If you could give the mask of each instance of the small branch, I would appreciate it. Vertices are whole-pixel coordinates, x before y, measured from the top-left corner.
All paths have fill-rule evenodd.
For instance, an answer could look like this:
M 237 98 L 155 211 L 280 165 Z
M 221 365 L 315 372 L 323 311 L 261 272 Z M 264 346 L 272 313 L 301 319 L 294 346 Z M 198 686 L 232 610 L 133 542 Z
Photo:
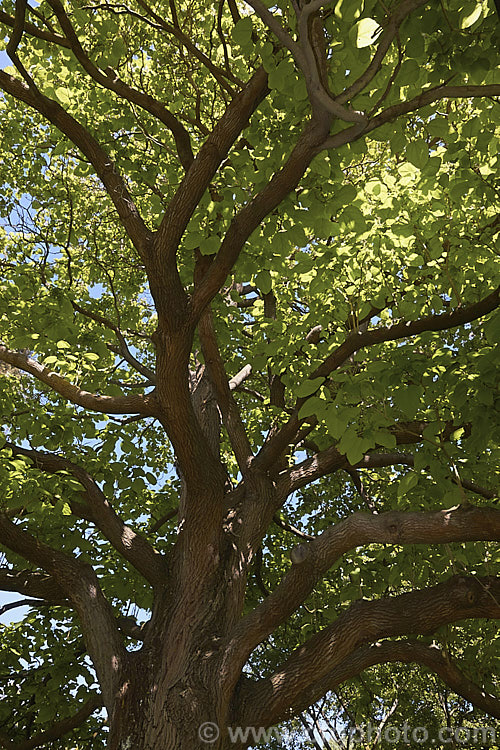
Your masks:
M 283 529 L 289 532 L 302 539 L 310 541 L 315 539 L 315 537 L 301 531 L 281 518 L 276 514 L 273 517 L 274 524 L 275 523 Z
M 359 495 L 362 499 L 365 504 L 368 508 L 373 514 L 377 514 L 378 512 L 373 502 L 369 496 L 366 491 L 359 475 L 357 471 L 353 468 L 346 470 L 351 478 L 356 489 Z
M 99 323 L 114 332 L 119 343 L 119 347 L 107 346 L 110 350 L 121 355 L 134 369 L 148 379 L 152 384 L 156 384 L 156 376 L 155 372 L 141 363 L 131 354 L 123 334 L 118 326 L 112 321 L 105 317 L 81 306 L 73 301 L 72 305 L 75 310 L 81 314 Z
M 173 518 L 178 515 L 179 510 L 178 506 L 172 510 L 168 512 L 158 519 L 151 527 L 151 531 L 156 532 L 167 522 Z
M 177 24 L 172 25 L 159 15 L 143 0 L 138 0 L 138 4 L 145 10 L 148 15 L 156 21 L 156 28 L 162 29 L 176 38 L 188 52 L 206 67 L 223 89 L 232 96 L 234 95 L 233 89 L 229 82 L 241 87 L 243 84 L 234 74 L 215 65 L 193 42 L 181 29 Z M 137 16 L 143 20 L 148 20 L 143 17 Z
M 255 565 L 254 569 L 256 582 L 259 589 L 263 595 L 265 597 L 269 596 L 269 592 L 270 593 L 265 584 L 262 577 L 262 568 L 263 560 L 262 547 L 259 548 L 255 556 Z
M 65 37 L 50 32 L 40 28 L 29 22 L 25 21 L 24 24 L 24 31 L 30 35 L 58 45 L 64 47 L 68 48 L 70 47 L 69 43 Z M 15 26 L 15 18 L 5 12 L 0 10 L 0 22 L 12 28 Z
M 359 466 L 363 468 L 377 468 L 385 466 L 404 465 L 414 467 L 414 455 L 403 453 L 373 453 L 365 456 Z M 498 492 L 482 486 L 464 478 L 460 478 L 460 483 L 463 488 L 490 500 L 498 497 Z M 458 483 L 457 478 L 454 476 L 449 477 L 454 484 Z
M 13 609 L 24 607 L 34 607 L 48 605 L 47 601 L 36 599 L 24 599 L 8 603 L 0 607 L 0 616 Z
M 6 52 L 23 78 L 29 88 L 36 93 L 38 92 L 37 88 L 32 78 L 18 57 L 17 50 L 21 41 L 25 26 L 25 15 L 27 7 L 27 0 L 15 0 L 15 16 L 13 26 L 13 31 L 6 48 Z
M 91 698 L 81 706 L 81 708 L 72 716 L 53 723 L 50 729 L 35 734 L 31 739 L 23 741 L 19 743 L 7 742 L 0 737 L 0 743 L 9 750 L 32 750 L 37 747 L 53 741 L 56 741 L 74 729 L 82 725 L 97 709 L 102 707 L 103 703 L 101 696 L 96 696 Z
M 96 395 L 83 390 L 65 379 L 26 354 L 15 352 L 0 344 L 0 360 L 30 374 L 67 400 L 86 409 L 108 414 L 134 414 L 138 413 L 144 416 L 154 416 L 156 412 L 155 400 L 152 394 L 142 395 L 132 395 L 116 397 Z
M 409 14 L 414 10 L 426 4 L 427 0 L 404 0 L 397 5 L 393 14 L 391 15 L 382 35 L 374 55 L 368 66 L 358 79 L 355 81 L 336 98 L 336 101 L 343 103 L 350 100 L 363 90 L 373 79 L 379 70 L 386 55 L 394 39 L 397 35 L 400 25 Z

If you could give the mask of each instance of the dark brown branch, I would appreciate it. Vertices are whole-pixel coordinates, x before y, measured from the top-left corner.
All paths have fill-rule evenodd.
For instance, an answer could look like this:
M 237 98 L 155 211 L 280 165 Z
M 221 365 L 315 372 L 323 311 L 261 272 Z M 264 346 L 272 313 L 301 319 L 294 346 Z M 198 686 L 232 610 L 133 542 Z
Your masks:
M 264 597 L 268 597 L 270 593 L 265 584 L 262 577 L 262 568 L 263 560 L 262 547 L 259 548 L 255 556 L 255 564 L 254 568 L 255 578 L 257 585 Z
M 96 696 L 91 698 L 81 706 L 81 707 L 74 715 L 53 723 L 50 729 L 38 733 L 28 740 L 17 743 L 9 742 L 0 737 L 0 744 L 9 750 L 32 750 L 39 746 L 59 739 L 74 729 L 82 725 L 97 709 L 102 707 L 103 703 L 101 696 Z
M 151 531 L 156 532 L 167 522 L 173 518 L 178 515 L 179 508 L 177 507 L 162 516 L 151 526 Z
M 400 453 L 372 453 L 365 456 L 358 466 L 360 468 L 378 468 L 386 466 L 404 465 L 414 467 L 414 457 L 412 454 Z M 498 497 L 498 491 L 492 490 L 467 479 L 460 477 L 460 481 L 455 477 L 451 477 L 451 481 L 455 484 L 460 483 L 460 486 L 469 491 L 482 496 L 487 499 L 491 500 Z
M 41 598 L 52 604 L 64 604 L 67 600 L 66 594 L 53 578 L 46 573 L 42 573 L 29 570 L 16 570 L 0 567 L 0 590 L 6 591 L 17 592 L 32 597 Z
M 71 304 L 76 311 L 108 328 L 114 332 L 119 343 L 119 347 L 108 346 L 110 350 L 121 355 L 134 369 L 148 379 L 153 385 L 156 381 L 156 376 L 155 372 L 141 363 L 131 354 L 123 334 L 118 325 L 117 325 L 107 318 L 88 309 L 72 301 Z
M 451 312 L 438 315 L 427 316 L 413 321 L 402 321 L 388 327 L 381 327 L 364 331 L 354 330 L 346 337 L 345 341 L 326 358 L 310 375 L 310 379 L 326 377 L 333 371 L 341 367 L 356 352 L 365 347 L 414 336 L 427 331 L 435 332 L 450 329 L 478 319 L 493 311 L 499 305 L 499 290 L 498 288 L 486 297 L 468 306 L 458 307 Z M 281 453 L 292 440 L 300 425 L 298 414 L 307 397 L 297 400 L 293 413 L 287 423 L 265 443 L 257 457 L 256 462 L 261 468 L 266 468 L 275 463 Z
M 245 475 L 253 455 L 249 440 L 237 405 L 234 399 L 225 369 L 224 363 L 220 353 L 214 328 L 212 315 L 210 307 L 207 307 L 201 317 L 198 328 L 203 354 L 210 378 L 214 388 L 223 419 L 240 471 Z M 240 382 L 244 379 L 241 377 Z
M 82 486 L 82 495 L 89 509 L 91 519 L 116 550 L 138 570 L 151 585 L 164 585 L 166 574 L 164 560 L 160 554 L 156 552 L 146 539 L 125 524 L 114 510 L 93 478 L 85 469 L 62 457 L 53 454 L 22 448 L 7 441 L 3 446 L 12 450 L 13 455 L 22 455 L 31 459 L 35 467 L 44 472 L 51 473 L 66 472 L 72 475 Z
M 459 86 L 443 85 L 424 91 L 418 96 L 408 101 L 397 104 L 387 108 L 378 115 L 370 120 L 365 129 L 366 134 L 386 123 L 394 120 L 398 117 L 444 99 L 458 98 L 495 97 L 500 95 L 500 84 L 490 84 L 492 85 L 477 86 L 471 85 Z M 338 147 L 334 136 L 325 139 L 322 148 L 326 149 Z
M 159 101 L 146 93 L 133 88 L 119 78 L 115 71 L 110 71 L 108 75 L 97 68 L 92 62 L 84 50 L 73 28 L 60 0 L 49 0 L 49 4 L 52 8 L 67 39 L 74 55 L 86 72 L 101 86 L 112 91 L 121 97 L 143 108 L 163 123 L 171 132 L 174 137 L 179 158 L 183 167 L 187 172 L 193 161 L 194 157 L 188 132 L 172 113 Z
M 110 603 L 104 597 L 94 570 L 90 565 L 81 562 L 67 554 L 52 548 L 41 542 L 19 525 L 9 520 L 5 514 L 0 513 L 0 543 L 33 564 L 45 570 L 60 587 L 79 615 L 87 650 L 93 661 L 103 693 L 103 699 L 109 711 L 113 704 L 113 700 L 129 658 L 118 630 Z
M 236 628 L 229 652 L 232 658 L 246 660 L 251 651 L 294 611 L 309 595 L 317 582 L 340 557 L 350 550 L 366 544 L 436 544 L 488 540 L 500 540 L 500 508 L 463 508 L 459 506 L 448 510 L 425 512 L 406 512 L 392 511 L 376 515 L 369 513 L 355 513 L 329 528 L 312 542 L 300 544 L 300 555 L 293 555 L 300 563 L 294 564 L 268 598 L 251 613 L 242 619 Z
M 277 481 L 278 485 L 278 497 L 282 498 L 325 475 L 334 473 L 340 469 L 378 468 L 392 465 L 390 460 L 394 457 L 394 464 L 409 464 L 410 454 L 394 453 L 367 453 L 353 468 L 349 463 L 345 455 L 340 453 L 336 445 L 332 445 L 322 451 L 318 452 L 301 462 L 280 473 Z M 429 423 L 422 421 L 396 423 L 388 429 L 394 436 L 398 445 L 407 445 L 421 442 L 423 433 Z M 459 427 L 450 422 L 445 425 L 438 438 L 444 442 Z M 490 498 L 497 496 L 493 494 L 484 496 Z M 464 429 L 469 431 L 469 424 Z M 474 491 L 471 486 L 467 488 Z
M 311 120 L 304 130 L 283 167 L 276 173 L 262 190 L 235 216 L 228 229 L 218 252 L 206 274 L 193 295 L 192 302 L 192 317 L 197 321 L 205 307 L 217 293 L 224 283 L 248 238 L 266 216 L 270 214 L 299 182 L 314 156 L 318 151 L 317 144 L 323 140 L 325 134 L 330 130 L 331 118 L 325 118 L 318 122 Z M 360 132 L 355 128 L 348 128 L 340 134 L 341 138 L 355 138 L 354 132 Z
M 458 668 L 438 646 L 426 644 L 416 640 L 384 641 L 368 646 L 358 648 L 320 679 L 311 683 L 308 687 L 298 693 L 291 704 L 286 710 L 294 713 L 303 710 L 317 701 L 330 690 L 334 690 L 344 682 L 351 679 L 373 665 L 387 663 L 415 663 L 423 666 L 437 674 L 446 685 L 476 707 L 492 716 L 500 718 L 500 700 L 477 685 Z M 265 697 L 262 693 L 264 685 L 249 682 L 245 686 L 243 695 L 244 707 L 243 725 L 259 725 L 263 717 L 259 714 L 265 704 Z M 275 724 L 278 720 L 274 714 L 268 723 Z
M 92 135 L 58 103 L 0 69 L 0 88 L 17 100 L 25 103 L 40 113 L 53 125 L 70 139 L 90 161 L 108 193 L 117 211 L 121 221 L 129 237 L 142 258 L 146 259 L 152 236 L 142 219 L 128 190 L 124 180 L 118 173 L 116 166 L 102 147 Z
M 499 290 L 498 288 L 486 297 L 468 306 L 459 307 L 448 313 L 428 316 L 412 321 L 402 321 L 388 327 L 381 327 L 361 332 L 354 330 L 338 348 L 312 373 L 311 378 L 324 377 L 344 364 L 352 354 L 365 347 L 386 342 L 414 336 L 427 331 L 435 332 L 450 329 L 481 318 L 496 309 L 499 304 Z
M 92 411 L 109 414 L 141 414 L 145 416 L 154 416 L 156 412 L 155 400 L 153 394 L 141 395 L 132 395 L 115 397 L 109 396 L 102 396 L 90 393 L 71 383 L 36 360 L 23 353 L 15 352 L 0 344 L 0 360 L 30 374 L 67 400 Z
M 7 603 L 0 607 L 0 616 L 13 609 L 24 607 L 36 607 L 49 604 L 46 601 L 37 599 L 23 599 L 8 603 Z
M 309 541 L 314 540 L 315 537 L 304 532 L 303 532 L 279 517 L 276 513 L 273 517 L 274 524 L 275 523 L 283 529 L 302 539 Z
M 67 48 L 70 46 L 68 40 L 64 37 L 50 32 L 40 28 L 25 20 L 24 25 L 24 31 L 30 35 Z M 14 29 L 15 20 L 12 16 L 0 10 L 0 22 Z
M 184 178 L 166 211 L 157 234 L 155 245 L 156 249 L 158 279 L 160 283 L 165 276 L 165 264 L 171 274 L 180 240 L 195 209 L 223 160 L 247 123 L 250 117 L 267 93 L 267 74 L 261 67 L 247 83 L 242 91 L 232 101 L 210 135 L 201 148 L 188 174 Z M 152 292 L 155 297 L 155 286 L 152 282 Z M 157 293 L 161 300 L 161 288 Z M 162 305 L 158 311 L 161 316 Z

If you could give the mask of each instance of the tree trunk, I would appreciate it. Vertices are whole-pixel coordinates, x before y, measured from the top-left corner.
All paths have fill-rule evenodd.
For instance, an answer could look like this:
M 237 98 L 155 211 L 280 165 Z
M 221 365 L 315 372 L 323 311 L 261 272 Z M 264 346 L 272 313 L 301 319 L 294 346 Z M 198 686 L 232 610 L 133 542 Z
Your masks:
M 219 661 L 210 654 L 194 654 L 183 677 L 170 686 L 160 662 L 148 671 L 143 654 L 138 653 L 134 678 L 123 685 L 117 696 L 110 718 L 109 750 L 181 750 L 196 749 L 225 750 L 228 746 L 228 707 L 222 696 L 219 675 Z

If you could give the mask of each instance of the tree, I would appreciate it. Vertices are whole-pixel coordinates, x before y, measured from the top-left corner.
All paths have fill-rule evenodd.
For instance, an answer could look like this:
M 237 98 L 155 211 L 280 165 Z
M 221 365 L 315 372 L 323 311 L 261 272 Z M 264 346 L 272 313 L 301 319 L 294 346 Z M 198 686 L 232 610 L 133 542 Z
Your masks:
M 411 663 L 431 672 L 475 710 L 500 717 L 492 662 L 500 593 L 492 541 L 500 539 L 500 511 L 495 505 L 495 344 L 498 340 L 497 194 L 498 139 L 494 134 L 500 84 L 494 82 L 497 16 L 489 2 L 403 0 L 388 4 L 355 0 L 171 2 L 89 3 L 44 0 L 36 7 L 4 1 L 0 16 L 13 66 L 0 71 L 2 126 L 2 280 L 0 344 L 3 425 L 0 587 L 29 597 L 31 614 L 4 633 L 0 724 L 5 748 L 69 747 L 149 750 L 233 745 L 227 727 L 269 727 L 296 716 L 346 682 L 350 704 L 370 710 L 354 677 L 366 674 L 371 694 L 389 702 L 388 684 Z M 404 704 L 419 714 L 410 690 Z

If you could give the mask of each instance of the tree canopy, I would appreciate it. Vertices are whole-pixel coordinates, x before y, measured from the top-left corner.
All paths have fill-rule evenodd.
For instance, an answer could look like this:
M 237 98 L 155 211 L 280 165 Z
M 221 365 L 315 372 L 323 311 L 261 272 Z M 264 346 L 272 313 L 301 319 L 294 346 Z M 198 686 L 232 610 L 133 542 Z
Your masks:
M 500 711 L 495 663 L 500 615 L 498 469 L 499 214 L 498 17 L 492 0 L 337 0 L 190 0 L 107 2 L 1 0 L 0 23 L 10 66 L 0 70 L 0 408 L 3 430 L 0 447 L 0 590 L 19 593 L 30 614 L 1 629 L 0 746 L 16 750 L 38 747 L 126 750 L 244 747 L 255 735 L 232 742 L 234 728 L 285 726 L 304 733 L 300 747 L 326 747 L 326 731 L 346 747 L 345 731 L 373 721 L 379 733 L 364 746 L 383 741 L 384 725 L 425 727 L 436 746 L 449 747 L 439 728 L 492 726 Z M 295 739 L 275 736 L 268 747 L 291 747 Z

